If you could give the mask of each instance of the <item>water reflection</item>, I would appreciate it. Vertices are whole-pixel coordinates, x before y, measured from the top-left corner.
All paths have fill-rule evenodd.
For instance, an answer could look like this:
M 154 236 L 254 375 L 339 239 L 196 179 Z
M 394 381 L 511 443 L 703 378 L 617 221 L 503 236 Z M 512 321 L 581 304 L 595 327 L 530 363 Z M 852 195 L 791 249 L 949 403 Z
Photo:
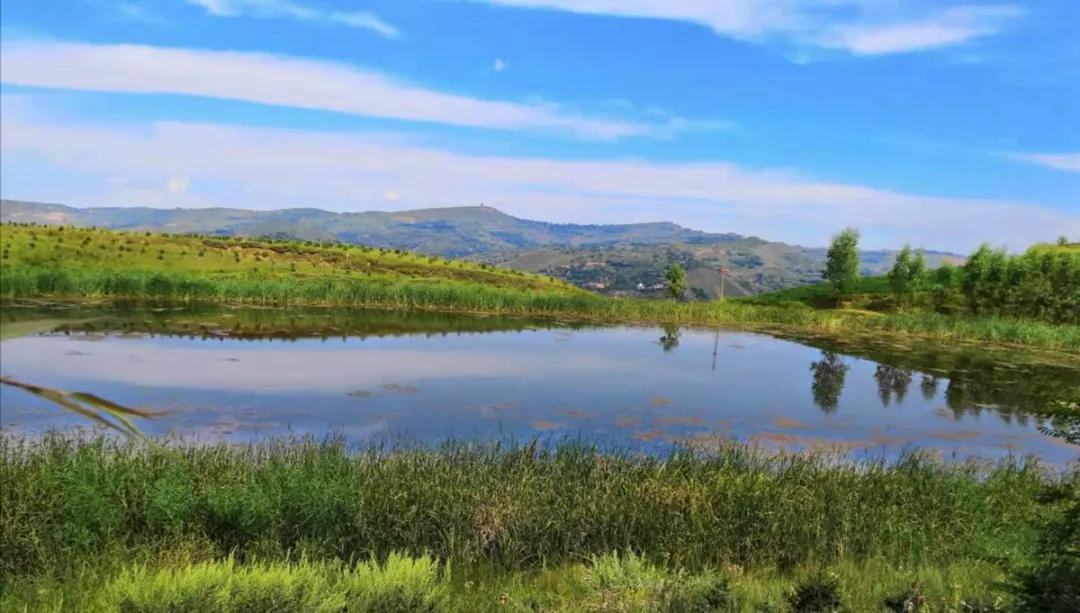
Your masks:
M 850 453 L 895 452 L 907 446 L 931 447 L 951 457 L 1035 452 L 1056 462 L 1075 457 L 1075 450 L 1037 430 L 1048 421 L 1031 415 L 1047 400 L 1079 397 L 1080 366 L 1030 355 L 938 346 L 924 342 L 903 346 L 810 339 L 793 342 L 759 334 L 680 327 L 601 327 L 526 320 L 339 310 L 254 311 L 206 310 L 47 313 L 52 331 L 3 340 L 0 367 L 6 375 L 61 389 L 79 389 L 126 405 L 171 411 L 169 417 L 149 424 L 148 435 L 182 431 L 239 441 L 281 433 L 322 435 L 337 430 L 356 441 L 400 437 L 436 442 L 448 436 L 478 438 L 570 435 L 650 448 L 681 442 L 696 444 L 735 438 L 771 446 L 843 449 Z M 0 427 L 26 432 L 73 424 L 16 390 L 0 390 L 4 407 Z M 903 402 L 905 411 L 882 411 L 880 407 Z M 1003 419 L 977 419 L 984 411 Z
M 912 370 L 879 363 L 876 368 L 874 375 L 878 388 L 878 394 L 884 407 L 889 407 L 893 401 L 900 405 L 906 396 L 913 376 Z
M 924 400 L 933 400 L 938 395 L 939 381 L 939 377 L 932 375 L 923 374 L 921 379 L 920 388 L 921 393 Z
M 820 360 L 811 363 L 812 378 L 811 391 L 815 403 L 825 414 L 836 412 L 849 368 L 837 353 L 830 351 L 822 351 L 822 356 Z

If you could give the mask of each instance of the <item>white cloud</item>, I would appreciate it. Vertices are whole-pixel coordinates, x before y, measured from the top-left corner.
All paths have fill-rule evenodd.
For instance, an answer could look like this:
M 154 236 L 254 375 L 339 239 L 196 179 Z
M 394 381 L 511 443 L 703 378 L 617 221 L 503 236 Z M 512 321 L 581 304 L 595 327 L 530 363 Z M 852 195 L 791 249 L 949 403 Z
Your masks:
M 1080 152 L 1074 153 L 1014 153 L 1004 154 L 1010 157 L 1025 162 L 1042 166 L 1053 169 L 1067 172 L 1080 173 Z
M 306 21 L 331 23 L 371 30 L 387 38 L 398 38 L 400 31 L 368 11 L 330 11 L 313 8 L 286 0 L 188 0 L 189 3 L 202 7 L 210 14 L 221 17 L 232 17 L 247 16 L 263 18 L 288 18 Z
M 874 0 L 473 0 L 499 5 L 626 17 L 661 19 L 695 23 L 709 28 L 720 35 L 748 41 L 778 41 L 797 47 L 817 47 L 840 50 L 857 55 L 871 55 L 920 51 L 959 44 L 1000 31 L 1007 23 L 1022 14 L 1018 8 L 1002 5 L 973 6 L 965 5 L 918 10 L 918 3 Z M 812 56 L 796 53 L 805 60 Z
M 879 24 L 865 24 L 837 27 L 833 33 L 822 40 L 821 45 L 845 49 L 860 56 L 920 51 L 953 45 L 978 37 L 996 33 L 1005 22 L 1020 15 L 1020 11 L 1009 7 L 963 7 L 938 12 L 932 18 L 918 21 Z
M 642 123 L 584 116 L 552 104 L 529 104 L 487 100 L 436 91 L 396 81 L 374 72 L 343 64 L 258 53 L 212 51 L 129 45 L 100 45 L 24 41 L 4 43 L 0 59 L 0 80 L 6 83 L 54 88 L 146 94 L 157 93 L 183 94 L 385 118 L 494 129 L 548 131 L 597 140 L 612 140 L 627 137 L 652 136 L 657 127 Z
M 168 180 L 166 187 L 167 191 L 171 194 L 178 195 L 186 194 L 190 186 L 190 179 L 183 177 L 173 177 Z
M 862 228 L 868 246 L 894 246 L 909 240 L 926 247 L 968 250 L 984 240 L 1019 247 L 1060 234 L 1080 234 L 1080 210 L 1057 210 L 1027 203 L 925 196 L 817 180 L 782 171 L 750 169 L 722 161 L 671 164 L 629 160 L 585 161 L 468 155 L 376 135 L 308 132 L 209 124 L 165 123 L 126 126 L 82 124 L 63 125 L 26 118 L 5 111 L 1 145 L 6 196 L 97 205 L 140 204 L 119 197 L 107 178 L 119 175 L 147 184 L 173 177 L 198 177 L 205 188 L 189 197 L 217 205 L 264 209 L 286 206 L 313 206 L 337 210 L 395 209 L 485 203 L 524 217 L 566 222 L 599 223 L 669 220 L 700 229 L 738 232 L 806 244 L 824 244 L 835 229 L 851 224 Z M 20 178 L 9 168 L 24 168 L 25 160 L 36 161 L 43 176 L 98 178 L 94 186 L 65 191 L 63 181 L 29 182 L 35 193 L 16 193 Z
M 496 58 L 493 63 L 493 70 L 496 72 L 502 72 L 509 68 L 509 63 L 501 58 Z

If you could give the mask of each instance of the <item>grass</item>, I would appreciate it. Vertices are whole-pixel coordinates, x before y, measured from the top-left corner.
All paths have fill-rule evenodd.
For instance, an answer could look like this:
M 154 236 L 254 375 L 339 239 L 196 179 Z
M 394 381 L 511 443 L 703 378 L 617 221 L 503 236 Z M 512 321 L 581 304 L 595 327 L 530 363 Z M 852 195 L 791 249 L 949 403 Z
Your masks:
M 999 588 L 1004 575 L 990 563 L 974 562 L 900 568 L 878 559 L 867 563 L 803 567 L 782 573 L 773 568 L 748 572 L 736 567 L 691 573 L 659 567 L 631 553 L 610 553 L 581 562 L 529 572 L 457 573 L 430 557 L 389 556 L 384 562 L 368 561 L 356 565 L 311 560 L 239 563 L 232 557 L 220 559 L 168 552 L 151 562 L 114 562 L 62 579 L 32 579 L 19 582 L 0 597 L 0 606 L 6 611 L 68 611 L 72 610 L 212 613 L 240 611 L 316 612 L 367 611 L 391 612 L 442 611 L 665 611 L 691 613 L 706 611 L 786 611 L 798 593 L 824 585 L 834 587 L 838 601 L 850 611 L 881 611 L 889 603 L 919 602 L 933 611 L 996 610 L 1010 600 Z
M 370 450 L 351 456 L 341 445 L 269 443 L 246 447 L 130 445 L 101 440 L 85 443 L 51 437 L 32 445 L 8 439 L 2 443 L 4 481 L 0 577 L 53 567 L 64 561 L 91 558 L 111 543 L 154 544 L 181 536 L 207 537 L 221 554 L 232 552 L 244 558 L 301 551 L 348 560 L 388 555 L 392 551 L 432 554 L 458 563 L 520 569 L 570 561 L 632 547 L 653 560 L 691 568 L 722 564 L 785 565 L 875 554 L 908 563 L 1003 555 L 1023 542 L 1023 524 L 1041 511 L 1035 496 L 1050 484 L 1034 466 L 1000 466 L 981 478 L 974 467 L 945 467 L 915 456 L 893 465 L 854 463 L 801 455 L 763 456 L 736 445 L 714 454 L 685 452 L 659 459 L 607 453 L 572 443 L 553 450 L 457 445 L 436 449 Z
M 598 296 L 553 279 L 483 265 L 353 246 L 321 247 L 304 243 L 121 233 L 106 230 L 4 225 L 0 226 L 1 265 L 0 296 L 7 300 L 38 299 L 122 300 L 161 303 L 220 303 L 244 305 L 316 305 L 438 310 L 522 316 L 552 317 L 587 321 L 673 323 L 761 327 L 778 326 L 836 335 L 862 331 L 918 335 L 929 338 L 1015 344 L 1073 352 L 1080 351 L 1080 326 L 1051 324 L 1032 320 L 935 314 L 922 312 L 886 314 L 844 309 L 820 310 L 786 300 L 763 298 L 757 301 L 697 302 L 615 299 Z
M 738 444 L 712 452 L 675 451 L 666 457 L 641 457 L 568 443 L 552 449 L 449 444 L 438 448 L 363 449 L 349 453 L 341 444 L 279 441 L 250 445 L 195 446 L 49 436 L 41 440 L 0 439 L 0 605 L 5 611 L 80 609 L 142 611 L 311 610 L 705 610 L 709 602 L 728 610 L 782 610 L 802 585 L 829 582 L 850 610 L 880 610 L 884 599 L 915 592 L 941 610 L 961 610 L 961 601 L 995 602 L 1008 598 L 999 581 L 1014 568 L 1029 566 L 1039 550 L 1038 527 L 1061 516 L 1066 501 L 1080 497 L 1080 473 L 1054 476 L 1031 464 L 943 465 L 915 455 L 890 464 L 810 455 L 765 455 Z

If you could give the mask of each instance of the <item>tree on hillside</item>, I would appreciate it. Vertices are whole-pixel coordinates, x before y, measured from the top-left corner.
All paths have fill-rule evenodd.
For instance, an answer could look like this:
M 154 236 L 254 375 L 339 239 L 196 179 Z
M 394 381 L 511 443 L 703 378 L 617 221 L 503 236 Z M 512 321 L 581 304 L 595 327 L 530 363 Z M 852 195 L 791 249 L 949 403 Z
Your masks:
M 826 268 L 823 273 L 823 278 L 831 284 L 834 294 L 838 300 L 841 295 L 854 289 L 859 279 L 859 268 L 860 264 L 858 250 L 859 231 L 854 228 L 847 228 L 834 236 L 827 252 Z
M 905 298 L 911 296 L 920 288 L 925 272 L 925 259 L 921 250 L 913 255 L 909 244 L 905 244 L 897 256 L 893 266 L 887 276 L 894 292 L 900 298 Z
M 687 283 L 686 273 L 682 266 L 676 263 L 671 265 L 665 273 L 665 285 L 667 294 L 674 299 L 681 299 L 684 295 L 686 291 Z

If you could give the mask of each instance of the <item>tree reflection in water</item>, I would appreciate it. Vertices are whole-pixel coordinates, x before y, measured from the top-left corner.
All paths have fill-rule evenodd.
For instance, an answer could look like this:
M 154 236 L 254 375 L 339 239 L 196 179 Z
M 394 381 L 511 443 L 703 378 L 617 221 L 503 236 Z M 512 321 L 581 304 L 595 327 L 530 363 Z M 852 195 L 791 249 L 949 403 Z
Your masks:
M 896 367 L 880 363 L 876 368 L 874 377 L 878 385 L 878 393 L 883 405 L 887 407 L 894 401 L 898 404 L 902 403 L 907 394 L 912 378 L 913 371 L 909 369 Z
M 920 390 L 923 398 L 928 401 L 932 401 L 937 396 L 939 384 L 939 377 L 932 375 L 923 374 L 920 385 Z
M 812 393 L 815 404 L 825 413 L 833 413 L 837 408 L 849 368 L 836 352 L 822 350 L 822 360 L 811 363 L 810 368 L 812 372 Z

